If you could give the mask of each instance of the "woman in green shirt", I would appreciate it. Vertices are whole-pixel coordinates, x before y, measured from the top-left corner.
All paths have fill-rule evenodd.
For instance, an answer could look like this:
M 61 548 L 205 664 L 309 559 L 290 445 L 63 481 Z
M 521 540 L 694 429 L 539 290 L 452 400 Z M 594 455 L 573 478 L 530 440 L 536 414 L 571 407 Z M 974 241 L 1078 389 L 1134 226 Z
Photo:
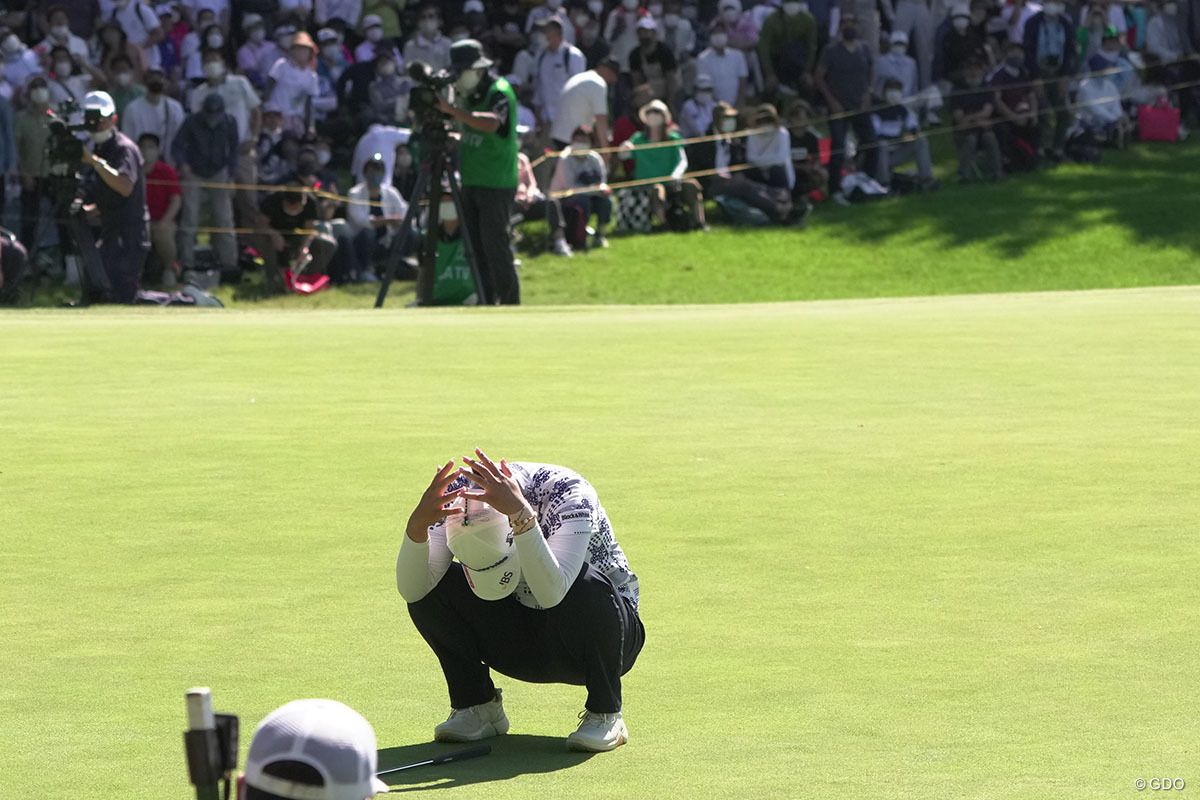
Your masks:
M 666 224 L 667 195 L 679 193 L 692 218 L 695 227 L 708 231 L 704 215 L 702 189 L 695 179 L 680 177 L 686 173 L 688 163 L 681 136 L 672 125 L 670 110 L 661 100 L 655 99 L 643 106 L 638 113 L 645 129 L 634 134 L 623 146 L 632 152 L 634 164 L 633 179 L 638 180 L 663 179 L 650 185 L 653 190 L 652 209 L 660 224 Z M 676 143 L 655 147 L 644 147 L 649 144 L 670 141 Z

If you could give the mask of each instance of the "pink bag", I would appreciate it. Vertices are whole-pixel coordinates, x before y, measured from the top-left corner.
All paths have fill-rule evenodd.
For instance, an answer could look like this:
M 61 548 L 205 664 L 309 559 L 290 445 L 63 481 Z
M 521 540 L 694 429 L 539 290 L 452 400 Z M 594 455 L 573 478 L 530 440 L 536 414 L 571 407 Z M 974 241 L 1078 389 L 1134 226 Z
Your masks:
M 1165 97 L 1160 97 L 1155 105 L 1143 105 L 1138 107 L 1138 120 L 1139 138 L 1143 141 L 1154 141 L 1177 142 L 1179 137 L 1180 110 L 1169 105 Z

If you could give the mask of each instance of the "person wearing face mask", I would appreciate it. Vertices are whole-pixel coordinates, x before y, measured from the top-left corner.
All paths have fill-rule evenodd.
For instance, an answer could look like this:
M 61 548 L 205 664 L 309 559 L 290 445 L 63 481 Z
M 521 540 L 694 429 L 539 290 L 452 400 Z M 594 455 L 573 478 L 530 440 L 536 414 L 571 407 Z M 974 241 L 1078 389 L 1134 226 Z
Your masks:
M 911 94 L 918 88 L 923 88 L 931 85 L 933 81 L 932 67 L 934 54 L 934 44 L 935 24 L 927 0 L 897 0 L 895 11 L 896 15 L 893 23 L 891 44 L 894 49 L 896 45 L 896 34 L 904 34 L 905 50 L 903 54 L 907 57 L 907 47 L 911 41 L 918 72 L 916 78 L 918 82 L 906 87 L 906 93 Z
M 608 99 L 609 89 L 616 84 L 618 77 L 618 66 L 615 59 L 608 58 L 599 63 L 595 68 L 573 76 L 565 85 L 559 96 L 556 117 L 550 132 L 552 144 L 559 151 L 568 145 L 575 130 L 585 126 L 593 131 L 596 141 L 609 144 L 611 127 L 608 116 Z
M 369 85 L 370 110 L 373 115 L 369 121 L 380 122 L 391 125 L 401 125 L 407 118 L 407 110 L 412 81 L 407 76 L 399 74 L 395 61 L 390 53 L 384 52 L 375 58 L 376 75 Z
M 963 1 L 953 7 L 948 21 L 950 26 L 941 41 L 941 49 L 939 58 L 935 66 L 935 73 L 940 77 L 952 82 L 958 80 L 967 63 L 977 60 L 987 63 L 989 59 L 986 38 L 981 28 L 972 24 L 971 7 Z
M 460 126 L 459 156 L 462 181 L 463 222 L 479 269 L 483 304 L 520 304 L 520 286 L 513 264 L 510 221 L 518 180 L 517 98 L 509 82 L 491 72 L 492 60 L 486 57 L 478 41 L 467 39 L 454 44 L 451 50 L 451 69 L 458 77 L 455 85 L 460 105 L 451 105 L 439 94 L 438 109 L 452 117 Z M 429 301 L 428 291 L 431 277 L 423 274 L 419 283 L 418 300 L 423 304 Z
M 409 64 L 420 61 L 428 65 L 431 71 L 435 71 L 449 68 L 451 64 L 450 53 L 452 43 L 447 37 L 441 34 L 441 15 L 437 5 L 430 3 L 422 5 L 419 13 L 417 34 L 411 37 L 405 45 L 403 52 L 403 62 Z
M 333 29 L 325 28 L 318 32 L 317 41 L 319 52 L 317 63 L 318 77 L 332 88 L 350 64 L 343 54 L 343 46 L 339 36 Z
M 45 157 L 46 143 L 49 135 L 47 111 L 51 109 L 51 96 L 46 75 L 35 74 L 27 81 L 25 94 L 29 103 L 15 115 L 12 140 L 16 146 L 17 166 L 21 187 L 21 219 L 20 240 L 30 252 L 36 250 L 35 236 L 38 218 L 42 215 L 41 204 L 44 188 L 43 180 L 47 174 L 47 165 Z
M 749 71 L 746 58 L 742 51 L 729 46 L 729 37 L 727 24 L 719 18 L 711 26 L 708 40 L 710 45 L 697 56 L 697 68 L 700 73 L 710 76 L 713 82 L 714 101 L 726 103 L 736 108 L 741 106 L 745 100 Z
M 265 26 L 262 17 L 255 13 L 248 13 L 243 18 L 243 30 L 247 40 L 237 49 L 236 60 L 238 69 L 256 89 L 265 86 L 267 69 L 282 55 L 274 41 L 267 38 Z
M 670 0 L 664 6 L 664 11 L 660 21 L 659 37 L 664 44 L 675 56 L 677 61 L 682 65 L 689 64 L 696 49 L 696 34 L 692 23 L 682 16 L 682 6 L 679 0 Z
M 595 214 L 596 224 L 590 243 L 590 247 L 607 248 L 608 244 L 604 231 L 611 220 L 612 212 L 611 188 L 607 185 L 607 171 L 605 160 L 591 149 L 596 146 L 592 129 L 582 125 L 573 133 L 569 148 L 557 162 L 550 189 L 552 195 L 560 197 L 565 229 L 570 232 L 570 244 L 577 248 L 588 248 L 588 230 L 591 217 Z
M 166 37 L 158 17 L 150 6 L 140 0 L 119 0 L 109 16 L 109 20 L 120 26 L 131 42 L 143 49 L 152 48 Z
M 118 130 L 118 117 L 113 99 L 105 92 L 91 92 L 82 103 L 88 122 L 88 135 L 95 147 L 84 150 L 83 163 L 93 168 L 95 179 L 87 182 L 84 192 L 84 211 L 90 214 L 98 214 L 100 223 L 99 255 L 110 286 L 107 296 L 99 295 L 86 298 L 92 302 L 132 303 L 136 298 L 150 241 L 143 158 L 136 144 Z
M 1192 54 L 1192 47 L 1184 27 L 1178 0 L 1167 0 L 1158 5 L 1156 11 L 1150 18 L 1146 26 L 1146 52 L 1159 57 L 1167 67 L 1174 83 L 1181 72 L 1178 62 Z
M 266 96 L 284 111 L 284 128 L 299 133 L 306 131 L 311 123 L 312 105 L 320 95 L 320 86 L 316 71 L 315 57 L 316 47 L 307 32 L 301 31 L 294 35 L 288 57 L 277 60 L 269 72 L 265 92 Z
M 3 76 L 3 82 L 6 86 L 4 91 L 9 97 L 19 92 L 33 74 L 41 73 L 42 69 L 36 53 L 24 45 L 15 33 L 5 33 L 0 41 L 0 55 L 3 59 L 0 63 L 0 72 Z
M 885 83 L 894 80 L 898 82 L 903 96 L 909 98 L 916 94 L 918 87 L 918 66 L 916 60 L 908 55 L 909 37 L 903 30 L 895 30 L 889 36 L 889 51 L 876 60 L 874 76 L 875 80 L 874 89 L 877 94 L 883 95 Z
M 533 106 L 537 118 L 543 129 L 553 126 L 557 113 L 560 95 L 570 78 L 585 71 L 586 63 L 584 55 L 575 47 L 564 40 L 562 26 L 558 18 L 551 18 L 537 24 L 546 38 L 547 46 L 538 56 L 535 64 Z
M 363 19 L 363 26 L 364 38 L 355 49 L 354 56 L 356 62 L 369 61 L 374 59 L 378 48 L 387 46 L 384 42 L 383 24 L 381 18 L 377 15 L 371 15 Z
M 629 63 L 634 85 L 650 85 L 654 97 L 673 105 L 678 89 L 678 79 L 677 62 L 673 53 L 658 40 L 658 30 L 653 18 L 646 16 L 640 19 L 637 26 L 639 45 L 629 56 Z
M 404 32 L 401 26 L 401 15 L 406 11 L 406 6 L 410 8 L 415 4 L 406 3 L 405 0 L 362 0 L 361 12 L 364 19 L 369 16 L 378 16 L 382 22 L 384 38 L 398 40 Z M 418 10 L 423 15 L 430 6 L 437 7 L 433 2 L 424 2 Z
M 678 202 L 686 209 L 694 227 L 707 231 L 708 227 L 705 219 L 703 205 L 703 192 L 697 180 L 682 177 L 688 168 L 688 159 L 683 145 L 678 143 L 682 137 L 673 127 L 669 109 L 661 100 L 655 99 L 640 108 L 638 114 L 644 127 L 621 146 L 631 154 L 634 163 L 633 178 L 638 181 L 658 179 L 656 183 L 650 184 L 653 216 L 663 225 L 667 224 L 667 212 L 671 204 Z M 654 147 L 643 147 L 643 145 L 673 141 L 677 144 Z
M 1063 161 L 1067 134 L 1075 120 L 1076 113 L 1070 106 L 1069 83 L 1077 68 L 1077 48 L 1073 46 L 1073 28 L 1061 0 L 1046 2 L 1042 12 L 1034 15 L 1025 26 L 1024 36 L 1025 68 L 1030 80 L 1038 82 L 1037 104 L 1039 115 L 1039 137 L 1042 145 L 1048 148 L 1044 154 L 1054 162 Z M 1051 115 L 1055 118 L 1051 137 Z
M 134 100 L 145 96 L 146 88 L 136 80 L 134 68 L 129 59 L 119 56 L 113 60 L 108 93 L 116 104 L 117 113 L 123 115 L 128 104 Z
M 1037 92 L 1028 80 L 1023 45 L 1017 42 L 1010 42 L 1006 47 L 1004 61 L 988 80 L 988 85 L 995 90 L 996 113 L 1000 120 L 996 128 L 1006 168 L 1011 171 L 1028 170 L 1038 166 L 1040 144 L 1037 107 Z
M 90 52 L 86 41 L 72 32 L 69 26 L 70 19 L 66 9 L 57 5 L 51 7 L 47 14 L 48 32 L 46 38 L 34 49 L 42 53 L 49 53 L 57 46 L 63 46 L 72 54 L 84 59 L 90 58 Z
M 815 84 L 824 96 L 830 111 L 831 156 L 829 163 L 829 192 L 835 201 L 843 202 L 844 198 L 840 193 L 845 144 L 848 131 L 853 128 L 860 151 L 865 151 L 865 170 L 868 175 L 877 175 L 877 149 L 873 146 L 876 138 L 867 110 L 871 100 L 872 57 L 858 36 L 857 17 L 845 13 L 841 18 L 841 36 L 839 41 L 830 44 L 823 53 L 816 69 Z
M 719 138 L 696 145 L 697 160 L 689 163 L 694 170 L 715 170 L 715 174 L 702 179 L 704 195 L 713 198 L 735 225 L 747 220 L 743 205 L 757 209 L 774 224 L 787 224 L 795 208 L 787 188 L 775 188 L 762 181 L 763 170 L 756 168 L 748 169 L 747 144 L 752 137 L 743 135 L 733 136 L 739 131 L 738 112 L 726 103 L 718 103 L 714 109 L 711 127 Z M 804 213 L 797 218 L 796 223 L 802 226 L 808 207 L 806 203 L 799 206 Z M 783 164 L 769 164 L 767 170 Z M 776 153 L 777 157 L 788 158 L 783 153 Z
M 1042 11 L 1042 6 L 1033 0 L 1012 0 L 1000 9 L 1000 16 L 1006 26 L 1006 37 L 1009 42 L 1023 43 L 1025 26 L 1033 15 Z
M 514 226 L 531 221 L 546 220 L 549 231 L 549 252 L 557 256 L 571 257 L 573 253 L 564 236 L 564 231 L 561 207 L 557 199 L 546 195 L 540 187 L 529 157 L 524 152 L 518 151 L 518 183 L 515 194 L 513 222 Z M 528 129 L 518 123 L 518 134 L 523 137 L 528 133 Z
M 183 182 L 183 215 L 180 240 L 180 262 L 184 272 L 195 267 L 196 232 L 202 209 L 209 206 L 215 228 L 232 230 L 234 225 L 233 208 L 233 190 L 229 185 L 236 173 L 239 154 L 239 140 L 236 120 L 227 113 L 223 95 L 213 92 L 204 97 L 200 112 L 188 116 L 174 142 L 173 155 Z M 234 235 L 230 233 L 213 233 L 212 238 L 222 269 L 235 269 L 237 259 Z
M 714 81 L 708 74 L 703 73 L 697 76 L 694 93 L 682 105 L 679 117 L 680 132 L 684 138 L 694 138 L 702 136 L 710 132 L 716 101 L 713 89 Z
M 1122 55 L 1123 45 L 1116 27 L 1112 27 L 1103 33 L 1100 50 L 1091 57 L 1085 67 L 1092 72 L 1105 72 L 1124 99 L 1135 78 L 1135 72 L 1131 62 Z
M 524 28 L 527 35 L 539 26 L 551 20 L 559 22 L 561 39 L 569 45 L 574 45 L 576 41 L 575 28 L 563 6 L 563 0 L 547 0 L 543 4 L 533 8 L 526 17 Z
M 162 145 L 162 152 L 169 154 L 175 138 L 181 127 L 185 117 L 183 106 L 175 99 L 165 96 L 166 78 L 160 69 L 152 69 L 147 72 L 145 84 L 147 91 L 146 95 L 130 102 L 121 118 L 121 130 L 134 141 L 140 141 L 143 134 L 148 133 L 154 134 Z
M 1076 41 L 1078 49 L 1078 58 L 1080 62 L 1086 64 L 1094 54 L 1100 51 L 1104 32 L 1107 26 L 1105 10 L 1093 5 L 1082 17 L 1083 22 L 1076 30 Z
M 805 4 L 799 0 L 785 0 L 779 9 L 770 14 L 763 23 L 757 46 L 758 59 L 764 82 L 764 93 L 770 97 L 775 96 L 781 87 L 786 87 L 792 92 L 805 94 L 812 81 L 812 73 L 817 57 L 817 26 L 814 16 L 804 9 Z
M 962 184 L 976 180 L 979 175 L 977 161 L 980 149 L 984 151 L 991 179 L 999 183 L 1004 176 L 999 143 L 995 133 L 995 91 L 983 85 L 985 63 L 974 59 L 965 66 L 955 92 L 949 100 L 954 126 L 954 134 L 959 156 L 959 179 Z
M 110 92 L 116 88 L 116 72 L 114 65 L 121 58 L 129 64 L 124 68 L 130 72 L 131 82 L 136 82 L 143 73 L 146 65 L 144 51 L 128 39 L 120 27 L 110 22 L 103 25 L 100 29 L 99 37 L 100 47 L 99 69 L 105 76 L 105 82 Z M 75 64 L 81 68 L 85 68 L 86 60 L 80 59 Z
M 312 194 L 301 190 L 285 189 L 266 196 L 260 206 L 260 214 L 256 226 L 268 233 L 259 236 L 256 248 L 264 258 L 265 286 L 266 294 L 273 294 L 285 287 L 283 269 L 289 269 L 295 274 L 325 275 L 327 266 L 337 253 L 337 242 L 331 238 L 317 233 L 314 226 L 320 219 L 320 207 Z
M 609 57 L 611 49 L 607 41 L 600 35 L 601 27 L 598 19 L 587 13 L 585 21 L 578 27 L 577 45 L 585 58 L 587 69 L 593 69 L 601 62 Z
M 890 189 L 892 185 L 892 172 L 895 167 L 914 161 L 917 166 L 916 188 L 919 192 L 931 191 L 935 186 L 929 142 L 921 133 L 918 119 L 915 113 L 903 104 L 904 96 L 898 79 L 891 79 L 884 84 L 882 102 L 872 113 L 871 118 L 879 141 L 877 171 L 874 176 L 881 185 Z
M 366 282 L 376 282 L 375 268 L 389 252 L 394 237 L 401 227 L 407 212 L 407 204 L 397 190 L 385 181 L 384 154 L 374 153 L 363 168 L 364 180 L 350 189 L 347 216 L 353 239 L 357 279 Z
M 1113 78 L 1106 70 L 1086 74 L 1078 84 L 1076 99 L 1079 109 L 1079 125 L 1098 142 L 1106 142 L 1121 150 L 1126 146 L 1133 124 L 1122 108 L 1120 90 Z M 1113 41 L 1120 42 L 1120 35 L 1114 26 L 1102 33 L 1102 42 L 1106 37 Z
M 610 54 L 617 59 L 622 73 L 630 72 L 629 56 L 639 46 L 638 23 L 647 13 L 641 6 L 640 0 L 620 0 L 619 4 L 610 11 L 604 26 L 603 37 L 610 45 Z
M 151 285 L 160 285 L 165 289 L 171 289 L 176 285 L 179 277 L 177 266 L 176 221 L 182 206 L 182 190 L 178 176 L 173 168 L 160 159 L 162 152 L 158 137 L 152 133 L 144 133 L 137 139 L 142 155 L 147 182 L 146 200 L 150 223 L 151 252 L 143 283 Z

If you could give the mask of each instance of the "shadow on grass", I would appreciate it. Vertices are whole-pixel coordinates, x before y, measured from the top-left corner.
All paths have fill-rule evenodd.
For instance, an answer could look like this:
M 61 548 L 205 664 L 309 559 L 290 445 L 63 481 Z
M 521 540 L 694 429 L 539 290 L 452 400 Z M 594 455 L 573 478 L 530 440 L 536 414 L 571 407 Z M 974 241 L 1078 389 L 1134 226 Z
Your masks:
M 881 201 L 868 207 L 822 209 L 818 224 L 848 242 L 884 243 L 895 238 L 934 237 L 943 245 L 954 246 L 982 243 L 992 246 L 1001 257 L 1019 259 L 1035 246 L 1098 226 L 1128 230 L 1139 245 L 1182 247 L 1200 254 L 1200 237 L 1189 218 L 1200 190 L 1200 147 L 1195 142 L 1182 145 L 1137 145 L 1125 152 L 1106 150 L 1099 165 L 1068 164 L 1034 173 L 1010 175 L 1003 183 L 959 186 L 951 179 L 936 193 Z
M 505 780 L 521 775 L 553 772 L 581 764 L 594 754 L 566 751 L 563 737 L 515 734 L 497 737 L 487 741 L 493 748 L 489 755 L 465 761 L 416 768 L 382 776 L 392 788 L 390 793 L 461 787 L 472 784 Z M 431 742 L 379 750 L 379 767 L 380 771 L 428 759 L 468 747 Z

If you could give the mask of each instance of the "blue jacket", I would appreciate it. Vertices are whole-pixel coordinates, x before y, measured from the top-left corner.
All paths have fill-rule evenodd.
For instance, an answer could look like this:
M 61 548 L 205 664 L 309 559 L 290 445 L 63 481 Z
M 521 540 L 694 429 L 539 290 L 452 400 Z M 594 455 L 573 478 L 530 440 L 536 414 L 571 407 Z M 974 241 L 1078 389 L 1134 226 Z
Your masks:
M 1030 18 L 1025 27 L 1023 42 L 1026 66 L 1031 79 L 1046 77 L 1073 76 L 1077 69 L 1078 53 L 1074 30 L 1067 13 L 1060 14 L 1053 22 L 1047 18 L 1044 12 L 1039 12 Z M 1057 71 L 1044 69 L 1038 58 L 1039 39 L 1044 26 L 1056 24 L 1061 27 L 1064 39 L 1060 64 Z

